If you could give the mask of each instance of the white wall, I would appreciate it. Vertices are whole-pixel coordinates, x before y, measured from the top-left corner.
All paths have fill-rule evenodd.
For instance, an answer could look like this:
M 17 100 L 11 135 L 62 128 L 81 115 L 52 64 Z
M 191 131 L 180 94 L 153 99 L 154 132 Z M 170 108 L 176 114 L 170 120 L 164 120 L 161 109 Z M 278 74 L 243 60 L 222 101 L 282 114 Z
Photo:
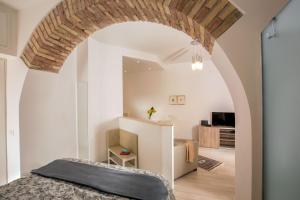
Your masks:
M 77 76 L 76 61 L 76 49 L 68 58 L 59 74 L 37 71 L 33 70 L 29 70 L 25 82 L 21 98 L 20 107 L 21 153 L 21 169 L 22 173 L 26 173 L 33 169 L 41 166 L 56 159 L 67 157 L 76 157 L 77 153 L 76 149 L 77 145 L 76 140 L 76 87 Z
M 88 42 L 88 53 L 86 54 L 84 44 L 79 56 L 81 60 L 85 60 L 82 55 L 88 55 L 88 69 L 83 70 L 88 72 L 88 129 L 90 149 L 90 160 L 103 161 L 107 159 L 106 150 L 106 134 L 107 130 L 118 128 L 118 118 L 123 116 L 123 65 L 122 61 L 124 56 L 131 56 L 143 59 L 155 60 L 157 58 L 153 55 L 137 51 L 101 43 L 89 37 Z
M 17 33 L 18 35 L 17 28 L 17 24 L 18 26 L 17 19 L 17 11 L 5 5 L 0 2 L 0 25 L 1 29 L 0 34 L 0 53 L 13 55 L 17 55 Z
M 78 157 L 80 159 L 85 159 L 89 160 L 90 159 L 89 146 L 88 123 L 88 86 L 87 82 L 77 82 L 77 127 Z
M 105 135 L 107 130 L 118 128 L 118 118 L 123 115 L 123 98 L 122 63 L 123 55 L 134 55 L 140 58 L 148 58 L 153 56 L 144 53 L 113 46 L 105 45 L 98 42 L 90 38 L 80 46 L 79 51 L 75 50 L 68 58 L 59 74 L 50 73 L 41 71 L 29 70 L 25 82 L 21 99 L 20 108 L 21 150 L 21 168 L 22 174 L 56 159 L 66 157 L 78 157 L 78 145 L 77 110 L 77 90 L 78 80 L 87 83 L 88 91 L 87 102 L 88 100 L 88 133 L 90 160 L 101 161 L 106 160 L 106 140 Z
M 5 129 L 3 133 L 6 141 L 0 146 L 5 147 L 5 152 L 0 152 L 5 154 L 5 156 L 0 156 L 3 160 L 5 157 L 5 161 L 0 162 L 5 165 L 7 177 L 7 181 L 10 182 L 16 179 L 20 178 L 20 138 L 19 115 L 19 108 L 20 98 L 23 87 L 24 82 L 27 72 L 27 68 L 22 61 L 18 58 L 10 56 L 0 55 L 5 57 L 6 70 L 5 73 L 6 84 L 4 85 L 6 93 L 4 98 L 6 98 L 5 117 Z
M 26 66 L 24 65 L 22 60 L 17 58 L 11 58 L 7 60 L 7 82 L 6 87 L 7 95 L 6 93 L 7 103 L 7 159 L 8 179 L 8 183 L 16 179 L 20 178 L 20 138 L 19 115 L 19 109 L 20 99 L 22 91 L 25 78 L 28 70 Z
M 7 183 L 7 170 L 6 141 L 6 92 L 6 86 L 5 88 L 6 78 L 5 61 L 4 59 L 0 59 L 0 186 Z
M 7 59 L 7 82 L 6 86 L 7 90 L 7 141 L 8 146 L 7 151 L 8 181 L 12 181 L 20 176 L 20 146 L 19 123 L 20 116 L 19 115 L 19 110 L 20 98 L 23 86 L 24 80 L 26 76 L 27 68 L 23 62 L 17 57 L 13 57 L 16 55 L 20 55 L 32 32 L 33 28 L 39 23 L 42 18 L 51 8 L 57 4 L 60 0 L 50 0 L 46 3 L 41 1 L 35 8 L 31 7 L 27 9 L 18 11 L 6 7 L 1 4 L 0 7 L 0 13 L 7 15 L 5 20 L 2 15 L 0 16 L 3 23 L 6 24 L 1 24 L 2 30 L 3 30 L 0 35 L 3 36 L 0 43 L 0 56 Z
M 88 82 L 88 40 L 85 40 L 85 41 L 79 44 L 77 48 L 77 81 L 80 82 Z
M 106 139 L 105 135 L 108 130 L 118 128 L 118 117 L 123 116 L 122 79 L 122 49 L 117 47 L 110 46 L 102 44 L 90 38 L 88 45 L 88 117 L 88 121 L 91 159 L 94 160 L 101 161 L 106 160 Z
M 219 44 L 215 44 L 212 56 L 213 61 L 224 78 L 228 87 L 234 103 L 234 107 L 236 115 L 236 136 L 235 167 L 236 181 L 235 185 L 236 195 L 236 199 L 251 199 L 252 193 L 252 137 L 251 116 L 250 109 L 246 93 L 235 69 Z
M 197 126 L 200 120 L 211 120 L 211 112 L 215 111 L 224 112 L 234 112 L 234 106 L 230 94 L 226 85 L 219 72 L 211 61 L 207 61 L 203 71 L 192 71 L 190 64 L 180 64 L 174 65 L 163 71 L 154 71 L 131 73 L 130 72 L 124 73 L 124 112 L 129 113 L 130 116 L 142 118 L 147 118 L 147 110 L 152 106 L 154 106 L 158 112 L 153 115 L 153 120 L 172 120 L 175 125 L 175 138 L 191 138 L 197 135 Z M 186 105 L 169 105 L 169 95 L 186 95 Z
M 78 148 L 78 158 L 81 159 L 90 159 L 89 139 L 88 128 L 88 40 L 86 40 L 78 45 L 77 50 L 77 126 Z
M 147 120 L 143 121 L 138 119 L 128 118 L 123 117 L 119 119 L 119 128 L 138 135 L 138 166 L 139 168 L 153 171 L 162 175 L 168 180 L 173 189 L 174 183 L 174 165 L 173 144 L 174 140 L 173 127 L 172 125 L 163 125 L 154 123 Z

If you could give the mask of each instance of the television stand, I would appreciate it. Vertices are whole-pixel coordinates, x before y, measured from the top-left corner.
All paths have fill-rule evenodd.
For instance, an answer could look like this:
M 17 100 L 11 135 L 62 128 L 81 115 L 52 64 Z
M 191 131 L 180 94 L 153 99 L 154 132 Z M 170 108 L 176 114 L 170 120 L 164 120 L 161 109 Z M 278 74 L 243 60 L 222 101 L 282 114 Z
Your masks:
M 200 147 L 215 148 L 223 147 L 230 148 L 235 148 L 235 129 L 234 127 L 216 126 L 199 126 L 199 143 Z

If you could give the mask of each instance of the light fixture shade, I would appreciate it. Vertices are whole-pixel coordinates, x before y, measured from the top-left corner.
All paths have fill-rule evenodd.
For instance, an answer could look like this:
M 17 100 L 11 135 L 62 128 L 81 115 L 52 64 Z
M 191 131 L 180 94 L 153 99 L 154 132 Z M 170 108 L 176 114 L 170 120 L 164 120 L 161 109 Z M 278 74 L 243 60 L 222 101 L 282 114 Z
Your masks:
M 197 61 L 193 63 L 192 64 L 192 70 L 195 71 L 199 70 L 199 71 L 203 70 L 203 62 Z
M 193 45 L 193 49 L 192 64 L 192 70 L 194 71 L 201 70 L 199 71 L 203 70 L 203 60 L 201 54 L 200 44 L 197 40 L 193 40 L 191 44 Z

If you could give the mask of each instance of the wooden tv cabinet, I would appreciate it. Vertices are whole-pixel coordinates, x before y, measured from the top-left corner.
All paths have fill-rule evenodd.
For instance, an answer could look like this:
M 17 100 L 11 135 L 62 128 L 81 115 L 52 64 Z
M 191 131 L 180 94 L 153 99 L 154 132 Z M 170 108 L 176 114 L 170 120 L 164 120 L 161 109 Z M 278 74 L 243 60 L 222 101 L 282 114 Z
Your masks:
M 223 147 L 234 148 L 235 146 L 235 128 L 231 127 L 211 126 L 199 126 L 199 132 L 198 130 L 199 136 L 199 143 L 200 147 L 215 148 Z

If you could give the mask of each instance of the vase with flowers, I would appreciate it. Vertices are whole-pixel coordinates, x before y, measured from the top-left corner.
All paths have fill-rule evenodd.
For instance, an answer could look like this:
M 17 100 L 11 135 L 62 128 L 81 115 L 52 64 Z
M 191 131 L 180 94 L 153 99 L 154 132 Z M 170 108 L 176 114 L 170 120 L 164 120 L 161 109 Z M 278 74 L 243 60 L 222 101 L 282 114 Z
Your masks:
M 147 111 L 148 117 L 148 119 L 151 120 L 152 115 L 157 112 L 155 108 L 153 107 L 152 107 Z

